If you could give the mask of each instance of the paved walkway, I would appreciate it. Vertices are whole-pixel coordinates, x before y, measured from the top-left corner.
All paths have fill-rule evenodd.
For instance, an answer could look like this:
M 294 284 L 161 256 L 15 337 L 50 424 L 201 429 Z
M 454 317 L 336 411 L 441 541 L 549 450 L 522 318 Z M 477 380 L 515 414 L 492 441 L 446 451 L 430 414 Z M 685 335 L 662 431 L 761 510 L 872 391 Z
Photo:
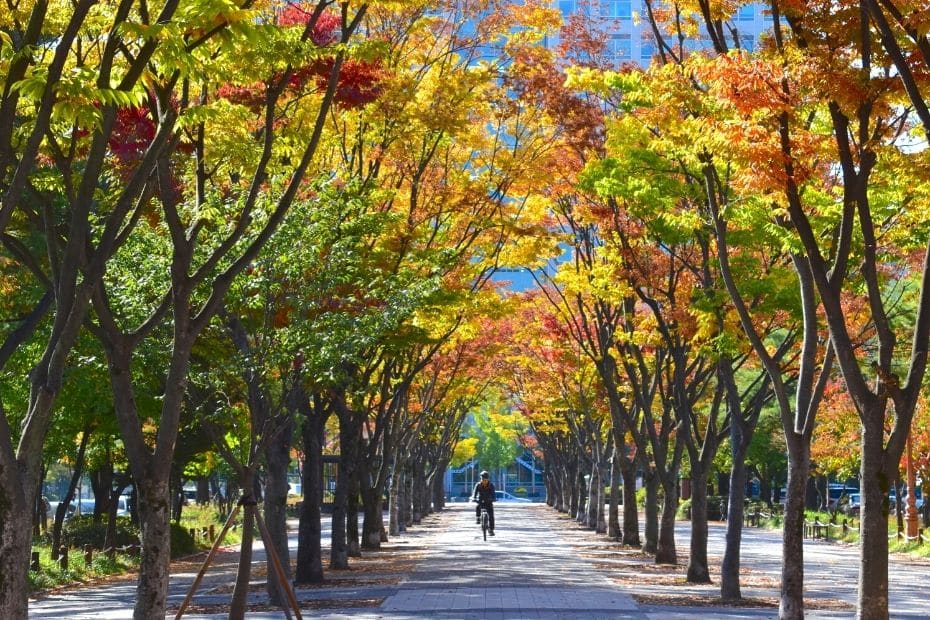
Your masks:
M 326 587 L 297 589 L 304 618 L 417 620 L 426 618 L 476 620 L 585 618 L 589 619 L 682 620 L 694 618 L 753 619 L 778 617 L 775 607 L 735 608 L 707 606 L 717 595 L 719 585 L 695 586 L 684 584 L 684 567 L 657 567 L 639 552 L 622 549 L 543 505 L 497 504 L 497 536 L 483 542 L 471 506 L 452 504 L 449 509 L 398 537 L 394 537 L 384 552 L 368 553 L 347 572 L 328 571 Z M 807 595 L 813 603 L 808 619 L 852 618 L 856 591 L 857 552 L 856 547 L 810 541 L 805 546 Z M 30 604 L 30 618 L 130 618 L 135 584 L 125 583 L 68 591 Z M 778 596 L 780 564 L 780 534 L 747 527 L 744 531 L 744 595 L 770 605 Z M 891 618 L 930 618 L 925 601 L 930 563 L 894 560 L 891 569 Z M 184 618 L 221 618 L 222 605 L 228 605 L 235 566 L 235 553 L 227 553 L 198 593 L 193 611 Z M 196 567 L 185 566 L 173 576 L 168 605 L 178 606 L 196 572 Z M 718 567 L 723 548 L 724 525 L 711 523 L 709 545 L 712 567 Z M 250 619 L 285 618 L 283 612 L 266 608 L 248 613 Z M 682 523 L 677 533 L 682 558 L 688 545 L 687 523 Z M 258 605 L 266 601 L 263 587 L 254 585 L 250 600 Z M 263 580 L 260 568 L 253 577 Z M 259 550 L 256 565 L 264 557 Z

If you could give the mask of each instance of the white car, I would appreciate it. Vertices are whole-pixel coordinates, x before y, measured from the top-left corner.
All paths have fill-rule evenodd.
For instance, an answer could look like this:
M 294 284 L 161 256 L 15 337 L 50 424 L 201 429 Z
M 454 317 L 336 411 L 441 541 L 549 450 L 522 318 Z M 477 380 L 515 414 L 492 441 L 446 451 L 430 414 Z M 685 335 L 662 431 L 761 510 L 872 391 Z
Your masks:
M 64 517 L 66 520 L 76 515 L 93 515 L 95 506 L 95 499 L 82 498 L 72 500 Z M 129 498 L 125 495 L 118 497 L 116 515 L 119 516 L 130 516 L 128 505 Z M 49 516 L 53 518 L 60 502 L 50 502 L 49 507 Z
M 495 501 L 500 502 L 531 503 L 531 500 L 515 496 L 505 491 L 495 491 L 496 496 Z

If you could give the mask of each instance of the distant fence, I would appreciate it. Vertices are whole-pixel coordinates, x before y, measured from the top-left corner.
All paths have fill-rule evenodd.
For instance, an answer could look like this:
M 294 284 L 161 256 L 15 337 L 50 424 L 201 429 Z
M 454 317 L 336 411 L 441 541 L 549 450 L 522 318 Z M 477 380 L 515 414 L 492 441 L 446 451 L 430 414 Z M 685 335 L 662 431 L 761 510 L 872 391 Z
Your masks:
M 851 525 L 848 519 L 843 519 L 842 523 L 824 523 L 816 519 L 812 521 L 804 520 L 804 538 L 828 540 L 845 537 L 852 530 L 859 531 L 859 524 Z M 902 540 L 908 543 L 914 542 L 919 546 L 926 542 L 930 542 L 930 538 L 924 532 L 923 528 L 919 529 L 917 535 L 912 537 L 905 534 L 904 530 L 899 528 L 896 533 L 889 535 L 889 539 Z

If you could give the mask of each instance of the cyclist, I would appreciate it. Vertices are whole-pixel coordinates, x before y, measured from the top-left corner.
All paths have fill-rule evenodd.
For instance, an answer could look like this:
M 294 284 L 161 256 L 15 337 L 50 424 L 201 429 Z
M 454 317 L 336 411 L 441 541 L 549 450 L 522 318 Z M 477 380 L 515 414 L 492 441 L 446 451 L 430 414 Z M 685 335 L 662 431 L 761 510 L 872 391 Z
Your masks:
M 494 536 L 494 526 L 495 522 L 493 504 L 495 500 L 495 488 L 489 479 L 489 473 L 483 470 L 480 475 L 480 480 L 475 486 L 473 494 L 473 500 L 477 501 L 476 512 L 476 522 L 480 524 L 481 521 L 480 516 L 482 507 L 487 508 L 489 519 L 489 531 L 490 535 Z

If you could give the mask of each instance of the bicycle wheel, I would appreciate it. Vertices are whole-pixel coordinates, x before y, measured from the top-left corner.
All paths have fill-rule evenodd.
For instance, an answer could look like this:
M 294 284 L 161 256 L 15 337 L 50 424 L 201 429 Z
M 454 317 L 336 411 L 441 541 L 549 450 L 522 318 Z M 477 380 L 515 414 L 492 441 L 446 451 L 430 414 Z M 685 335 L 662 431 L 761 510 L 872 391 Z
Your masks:
M 481 523 L 483 538 L 486 542 L 487 538 L 487 534 L 489 527 L 489 516 L 486 510 L 482 510 Z

